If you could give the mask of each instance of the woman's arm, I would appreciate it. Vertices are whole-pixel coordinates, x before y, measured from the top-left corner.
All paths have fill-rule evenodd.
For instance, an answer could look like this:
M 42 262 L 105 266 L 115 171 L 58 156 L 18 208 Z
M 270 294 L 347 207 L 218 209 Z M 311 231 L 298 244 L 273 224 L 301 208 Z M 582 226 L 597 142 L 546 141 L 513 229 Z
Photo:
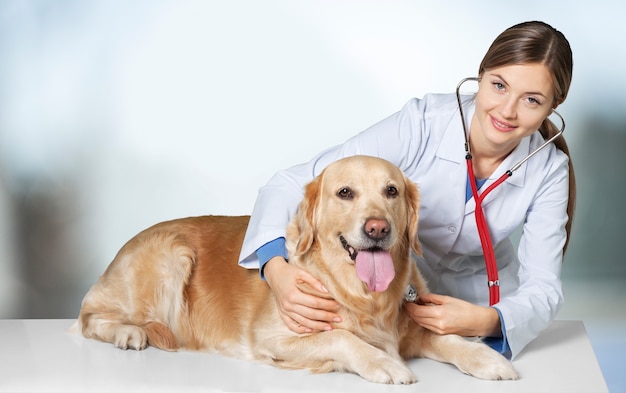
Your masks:
M 518 273 L 519 286 L 516 292 L 503 298 L 495 306 L 500 311 L 506 331 L 507 340 L 515 357 L 519 352 L 553 321 L 563 302 L 561 275 L 563 259 L 563 249 L 566 239 L 565 225 L 567 221 L 568 179 L 567 161 L 565 160 L 559 164 L 552 162 L 553 168 L 546 178 L 527 212 L 518 249 L 518 256 L 520 265 Z
M 412 99 L 399 111 L 338 146 L 326 150 L 307 163 L 277 173 L 259 192 L 244 241 L 241 252 L 239 264 L 249 268 L 261 268 L 257 252 L 263 245 L 285 235 L 287 225 L 294 215 L 298 204 L 304 195 L 303 188 L 329 164 L 341 158 L 360 154 L 385 158 L 404 170 L 410 165 L 416 165 L 422 152 L 424 139 L 423 112 L 429 106 L 426 100 Z M 337 313 L 339 306 L 336 302 L 308 295 L 299 290 L 296 284 L 304 282 L 317 289 L 322 285 L 315 277 L 285 262 L 285 258 L 280 255 L 275 256 L 281 258 L 270 258 L 263 268 L 263 275 L 276 296 L 282 318 L 291 330 L 298 332 L 330 329 L 331 323 L 341 320 Z

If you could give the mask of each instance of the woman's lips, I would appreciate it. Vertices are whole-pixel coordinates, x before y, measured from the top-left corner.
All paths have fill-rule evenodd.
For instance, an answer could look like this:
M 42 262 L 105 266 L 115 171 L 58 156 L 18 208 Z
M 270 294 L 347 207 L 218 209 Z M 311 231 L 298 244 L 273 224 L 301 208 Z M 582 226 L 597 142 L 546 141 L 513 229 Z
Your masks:
M 508 132 L 513 131 L 516 127 L 510 124 L 500 121 L 491 115 L 490 118 L 491 122 L 495 129 L 502 132 Z

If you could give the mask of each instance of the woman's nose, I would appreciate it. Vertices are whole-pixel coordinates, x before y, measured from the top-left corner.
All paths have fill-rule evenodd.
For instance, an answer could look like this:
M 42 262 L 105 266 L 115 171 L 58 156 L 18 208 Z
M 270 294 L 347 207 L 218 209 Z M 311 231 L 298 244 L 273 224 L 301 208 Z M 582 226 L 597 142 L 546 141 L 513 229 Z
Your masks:
M 506 119 L 515 119 L 517 116 L 517 105 L 518 101 L 515 98 L 508 96 L 503 101 L 500 106 L 499 111 L 502 117 Z

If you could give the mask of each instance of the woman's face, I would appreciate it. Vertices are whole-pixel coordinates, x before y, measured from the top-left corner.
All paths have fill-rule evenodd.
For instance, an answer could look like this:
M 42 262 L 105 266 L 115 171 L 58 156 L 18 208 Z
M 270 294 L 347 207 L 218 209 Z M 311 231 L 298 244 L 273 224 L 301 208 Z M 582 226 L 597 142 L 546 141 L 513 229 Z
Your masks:
M 535 132 L 550 113 L 554 103 L 554 91 L 552 77 L 547 67 L 543 64 L 533 63 L 534 64 L 512 65 L 486 70 L 481 77 L 476 98 L 476 107 L 471 130 L 472 144 L 481 143 L 481 151 L 497 154 L 507 154 L 515 148 L 521 139 Z

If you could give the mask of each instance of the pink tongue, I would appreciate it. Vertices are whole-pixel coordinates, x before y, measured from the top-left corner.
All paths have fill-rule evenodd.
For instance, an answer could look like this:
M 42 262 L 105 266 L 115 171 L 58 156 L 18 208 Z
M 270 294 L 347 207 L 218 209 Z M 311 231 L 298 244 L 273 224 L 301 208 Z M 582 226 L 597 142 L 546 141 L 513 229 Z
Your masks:
M 356 273 L 360 280 L 367 284 L 369 290 L 377 292 L 385 291 L 395 275 L 395 272 L 391 255 L 388 251 L 373 251 L 359 250 L 356 259 Z

